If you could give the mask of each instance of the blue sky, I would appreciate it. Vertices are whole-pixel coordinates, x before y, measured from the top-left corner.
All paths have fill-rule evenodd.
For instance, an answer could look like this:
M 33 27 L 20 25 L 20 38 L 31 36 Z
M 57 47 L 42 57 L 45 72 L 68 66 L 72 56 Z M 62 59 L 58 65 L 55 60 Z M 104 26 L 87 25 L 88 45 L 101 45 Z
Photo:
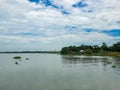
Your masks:
M 1 0 L 0 3 L 0 51 L 13 51 L 20 50 L 18 51 L 27 50 L 60 50 L 62 47 L 72 45 L 90 44 L 92 45 L 96 44 L 101 45 L 102 42 L 106 42 L 109 46 L 110 45 L 116 42 L 120 41 L 120 0 Z

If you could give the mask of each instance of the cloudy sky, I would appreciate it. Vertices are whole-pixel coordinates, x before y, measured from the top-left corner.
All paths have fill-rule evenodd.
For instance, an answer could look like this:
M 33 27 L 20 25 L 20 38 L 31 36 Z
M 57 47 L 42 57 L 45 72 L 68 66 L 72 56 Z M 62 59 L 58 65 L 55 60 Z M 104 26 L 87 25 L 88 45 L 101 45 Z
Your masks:
M 102 42 L 106 42 L 109 46 L 110 45 L 116 42 L 120 41 L 120 0 L 0 0 L 0 51 L 21 50 L 60 50 L 62 46 L 74 45 L 89 44 L 93 45 L 96 44 L 101 45 Z

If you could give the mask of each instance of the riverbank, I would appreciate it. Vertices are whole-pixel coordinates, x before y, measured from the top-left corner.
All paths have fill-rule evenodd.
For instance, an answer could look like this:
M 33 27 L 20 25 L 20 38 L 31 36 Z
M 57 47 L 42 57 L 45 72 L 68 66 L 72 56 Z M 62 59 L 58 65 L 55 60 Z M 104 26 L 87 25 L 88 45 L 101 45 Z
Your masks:
M 68 54 L 71 55 L 79 55 L 94 56 L 111 56 L 120 57 L 120 42 L 118 42 L 110 46 L 108 46 L 104 41 L 101 46 L 97 45 L 86 45 L 82 44 L 79 46 L 71 46 L 63 47 L 60 52 L 62 55 Z

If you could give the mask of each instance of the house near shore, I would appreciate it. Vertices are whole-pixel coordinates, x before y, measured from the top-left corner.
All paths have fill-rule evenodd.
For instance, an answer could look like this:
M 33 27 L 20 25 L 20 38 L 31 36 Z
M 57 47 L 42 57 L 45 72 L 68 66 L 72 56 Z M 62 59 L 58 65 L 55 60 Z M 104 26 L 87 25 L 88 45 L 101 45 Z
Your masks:
M 83 52 L 84 54 L 84 50 L 80 50 L 81 55 Z

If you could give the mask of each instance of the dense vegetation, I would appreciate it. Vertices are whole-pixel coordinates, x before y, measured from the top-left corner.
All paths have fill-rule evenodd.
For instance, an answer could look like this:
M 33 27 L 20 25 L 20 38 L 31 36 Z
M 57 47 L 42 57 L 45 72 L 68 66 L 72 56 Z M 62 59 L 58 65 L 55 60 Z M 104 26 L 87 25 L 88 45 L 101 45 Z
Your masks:
M 61 54 L 79 54 L 94 55 L 111 55 L 112 57 L 112 55 L 116 56 L 120 56 L 120 42 L 118 42 L 112 45 L 113 46 L 108 46 L 104 41 L 101 46 L 95 45 L 85 45 L 83 44 L 79 46 L 73 46 L 63 47 L 61 50 Z

